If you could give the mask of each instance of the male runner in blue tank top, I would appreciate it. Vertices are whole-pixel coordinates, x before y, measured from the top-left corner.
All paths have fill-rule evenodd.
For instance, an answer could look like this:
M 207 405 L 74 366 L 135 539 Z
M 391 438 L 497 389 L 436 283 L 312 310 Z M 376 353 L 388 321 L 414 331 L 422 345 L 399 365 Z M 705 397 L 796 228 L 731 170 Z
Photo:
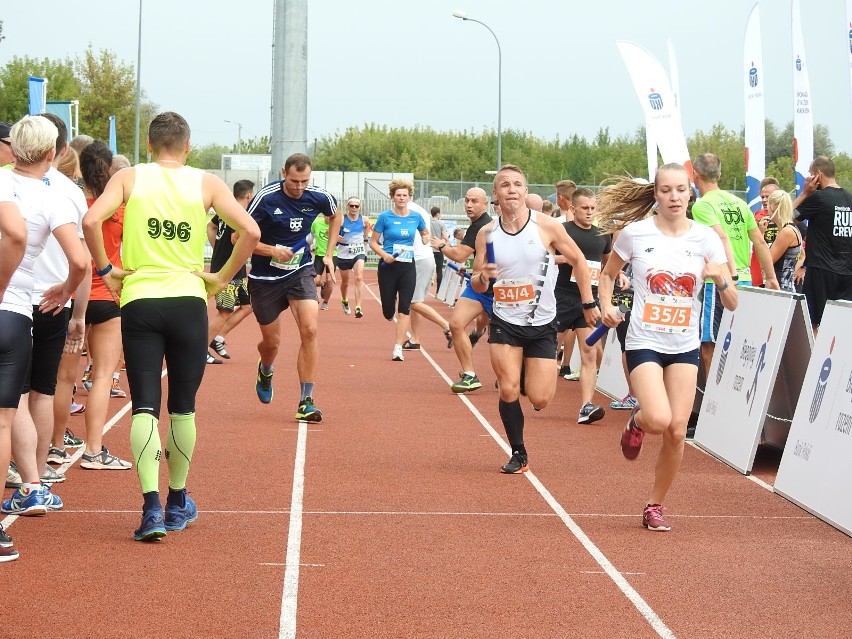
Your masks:
M 297 370 L 300 382 L 300 399 L 294 419 L 315 422 L 322 421 L 322 413 L 313 400 L 313 387 L 319 355 L 317 336 L 318 305 L 312 256 L 306 245 L 291 251 L 308 236 L 313 221 L 320 215 L 330 216 L 329 237 L 338 238 L 342 217 L 334 197 L 323 189 L 309 185 L 312 165 L 308 155 L 297 153 L 287 158 L 282 173 L 283 179 L 267 185 L 257 193 L 248 210 L 260 227 L 261 238 L 255 250 L 249 275 L 249 290 L 252 307 L 261 330 L 262 339 L 258 346 L 260 357 L 258 364 L 256 391 L 261 403 L 270 403 L 273 396 L 272 380 L 274 362 L 278 352 L 281 335 L 279 315 L 290 308 L 300 334 L 301 344 L 297 360 Z M 332 282 L 336 282 L 331 251 L 322 258 Z

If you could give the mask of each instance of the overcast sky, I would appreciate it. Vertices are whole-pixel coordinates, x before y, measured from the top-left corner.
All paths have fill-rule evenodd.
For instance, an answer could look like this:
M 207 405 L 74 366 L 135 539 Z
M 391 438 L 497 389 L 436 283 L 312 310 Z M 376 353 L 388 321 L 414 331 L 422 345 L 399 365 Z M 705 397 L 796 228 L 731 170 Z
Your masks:
M 588 138 L 607 125 L 614 134 L 634 132 L 643 122 L 642 112 L 614 42 L 628 39 L 650 50 L 667 66 L 666 39 L 672 40 L 678 58 L 684 126 L 688 135 L 718 122 L 738 130 L 743 120 L 741 77 L 742 37 L 752 0 L 717 0 L 713 4 L 691 0 L 604 0 L 577 2 L 565 0 L 308 0 L 308 141 L 368 123 L 405 127 L 428 126 L 438 130 L 479 130 L 497 127 L 497 49 L 491 34 L 480 25 L 450 16 L 458 8 L 490 25 L 501 41 L 503 65 L 502 126 L 547 139 L 578 134 Z M 242 139 L 269 134 L 273 0 L 143 0 L 142 87 L 161 110 L 175 110 L 188 117 L 196 144 L 235 144 L 238 127 L 224 120 L 242 123 Z M 139 3 L 135 0 L 78 0 L 62 9 L 5 0 L 1 14 L 6 38 L 0 45 L 0 66 L 16 55 L 57 58 L 80 55 L 88 45 L 113 50 L 125 62 L 136 64 Z M 852 113 L 844 0 L 803 1 L 803 24 L 815 122 L 829 126 L 837 150 L 852 154 Z M 790 0 L 762 0 L 761 7 L 767 117 L 782 125 L 792 119 Z

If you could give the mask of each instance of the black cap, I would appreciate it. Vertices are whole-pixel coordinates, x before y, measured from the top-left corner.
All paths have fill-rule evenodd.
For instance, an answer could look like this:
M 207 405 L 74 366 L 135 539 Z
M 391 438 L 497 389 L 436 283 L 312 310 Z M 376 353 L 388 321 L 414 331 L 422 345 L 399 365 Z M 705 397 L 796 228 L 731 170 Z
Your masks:
M 0 139 L 7 140 L 10 136 L 11 125 L 4 122 L 0 122 Z

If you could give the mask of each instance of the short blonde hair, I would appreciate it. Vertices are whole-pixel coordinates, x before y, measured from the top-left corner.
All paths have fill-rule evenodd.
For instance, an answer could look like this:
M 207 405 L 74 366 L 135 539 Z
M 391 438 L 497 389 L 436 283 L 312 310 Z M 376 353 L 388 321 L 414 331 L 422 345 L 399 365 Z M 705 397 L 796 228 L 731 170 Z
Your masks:
M 414 195 L 414 185 L 412 181 L 404 179 L 398 178 L 391 181 L 388 186 L 389 192 L 390 197 L 392 198 L 397 190 L 402 189 L 407 189 L 409 192 L 409 194 L 412 198 Z
M 51 151 L 55 151 L 58 134 L 58 128 L 46 118 L 39 116 L 25 116 L 13 125 L 10 132 L 11 147 L 17 162 L 26 165 L 38 164 L 46 159 Z

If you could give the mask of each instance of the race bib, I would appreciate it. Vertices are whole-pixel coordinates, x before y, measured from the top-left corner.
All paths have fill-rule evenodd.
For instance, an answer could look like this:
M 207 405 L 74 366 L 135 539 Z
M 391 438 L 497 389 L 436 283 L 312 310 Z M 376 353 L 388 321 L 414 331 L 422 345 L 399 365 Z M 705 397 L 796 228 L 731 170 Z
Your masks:
M 393 244 L 393 254 L 396 255 L 395 260 L 398 262 L 404 262 L 409 263 L 413 261 L 413 246 L 406 244 Z
M 643 329 L 666 333 L 683 333 L 688 330 L 691 318 L 693 298 L 689 297 L 683 297 L 649 294 L 645 299 L 642 323 Z
M 355 256 L 361 255 L 365 253 L 365 246 L 363 242 L 359 243 L 353 243 L 348 243 L 347 247 L 350 255 Z
M 586 260 L 587 265 L 590 273 L 590 283 L 592 287 L 596 287 L 599 285 L 599 281 L 600 275 L 602 268 L 601 262 Z M 572 270 L 571 281 L 576 283 L 576 279 L 573 273 L 573 268 Z
M 498 280 L 493 287 L 494 299 L 493 304 L 498 307 L 507 308 L 518 307 L 532 305 L 535 303 L 535 291 L 530 279 L 507 279 L 503 280 Z
M 271 266 L 287 271 L 292 271 L 298 269 L 300 265 L 306 249 L 303 247 L 298 250 L 288 261 L 282 261 L 276 260 L 274 257 L 270 259 Z M 276 248 L 288 248 L 281 245 L 276 245 Z

